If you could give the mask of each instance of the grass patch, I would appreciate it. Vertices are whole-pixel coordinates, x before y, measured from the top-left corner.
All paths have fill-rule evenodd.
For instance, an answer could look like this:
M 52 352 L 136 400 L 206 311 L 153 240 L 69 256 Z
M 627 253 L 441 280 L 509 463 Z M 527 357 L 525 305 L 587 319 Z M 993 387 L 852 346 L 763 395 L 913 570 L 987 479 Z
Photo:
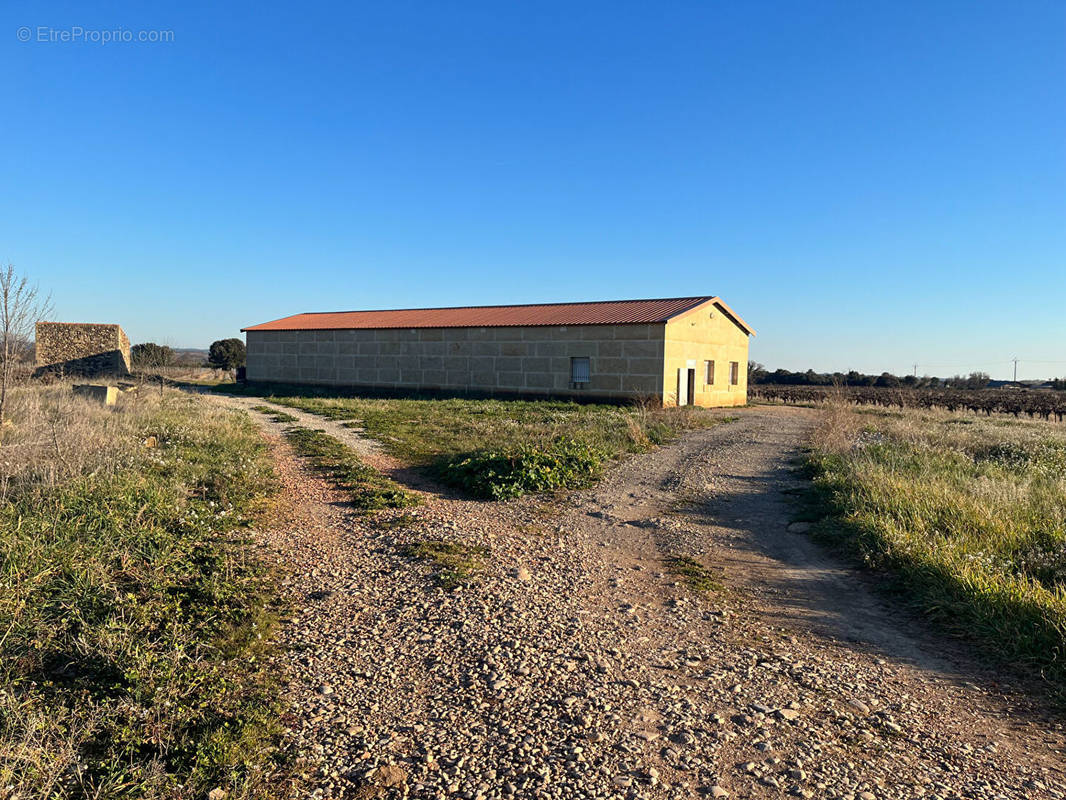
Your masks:
M 437 584 L 446 590 L 451 591 L 475 582 L 484 567 L 484 558 L 490 553 L 487 547 L 462 544 L 440 540 L 426 540 L 408 544 L 401 548 L 401 553 L 406 557 L 430 563 L 435 569 L 434 576 Z
M 264 405 L 257 405 L 252 407 L 252 410 L 268 415 L 273 422 L 280 423 L 290 423 L 298 421 L 296 417 L 278 409 Z
M 394 516 L 384 515 L 380 515 L 375 518 L 374 525 L 378 530 L 387 531 L 394 531 L 412 527 L 417 522 L 417 518 L 413 515 L 405 512 Z
M 734 419 L 701 408 L 661 408 L 540 400 L 393 398 L 347 396 L 321 389 L 272 387 L 271 403 L 292 407 L 360 428 L 363 434 L 381 443 L 383 450 L 409 464 L 423 468 L 439 480 L 485 498 L 509 498 L 526 493 L 584 486 L 599 477 L 607 461 L 627 453 L 642 452 L 671 440 L 687 429 L 707 427 Z
M 1026 664 L 1041 672 L 1060 691 L 1066 690 L 1066 431 L 1050 423 L 1016 423 L 1006 427 L 982 420 L 958 426 L 943 414 L 914 411 L 872 422 L 840 409 L 830 409 L 811 451 L 808 466 L 814 478 L 814 492 L 805 517 L 825 517 L 813 531 L 891 577 L 895 588 L 941 625 L 976 640 L 1001 659 Z
M 712 573 L 695 559 L 684 556 L 676 556 L 666 559 L 665 563 L 667 571 L 677 576 L 692 590 L 702 594 L 720 591 L 723 587 L 720 582 L 716 580 Z
M 420 504 L 420 498 L 376 470 L 364 464 L 351 449 L 335 438 L 322 431 L 299 427 L 293 427 L 286 430 L 284 435 L 299 455 L 304 457 L 332 483 L 348 492 L 353 506 L 366 511 L 409 507 Z
M 218 787 L 234 798 L 271 797 L 280 788 L 272 783 L 278 760 L 278 680 L 267 664 L 278 609 L 271 593 L 276 582 L 250 546 L 246 530 L 274 480 L 268 454 L 250 419 L 198 399 L 155 395 L 121 399 L 118 408 L 69 407 L 70 386 L 25 390 L 6 450 L 15 451 L 22 436 L 71 412 L 93 445 L 83 452 L 61 436 L 15 475 L 4 474 L 6 498 L 0 508 L 0 788 L 8 798 L 202 798 Z

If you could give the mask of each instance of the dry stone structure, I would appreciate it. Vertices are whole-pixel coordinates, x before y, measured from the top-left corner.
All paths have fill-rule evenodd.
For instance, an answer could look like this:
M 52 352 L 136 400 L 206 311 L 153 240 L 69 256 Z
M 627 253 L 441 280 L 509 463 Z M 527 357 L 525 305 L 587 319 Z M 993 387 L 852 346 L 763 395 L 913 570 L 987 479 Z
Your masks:
M 118 324 L 105 324 L 38 322 L 36 326 L 36 364 L 38 374 L 46 372 L 85 376 L 109 375 L 126 376 L 130 371 L 130 345 L 128 337 Z

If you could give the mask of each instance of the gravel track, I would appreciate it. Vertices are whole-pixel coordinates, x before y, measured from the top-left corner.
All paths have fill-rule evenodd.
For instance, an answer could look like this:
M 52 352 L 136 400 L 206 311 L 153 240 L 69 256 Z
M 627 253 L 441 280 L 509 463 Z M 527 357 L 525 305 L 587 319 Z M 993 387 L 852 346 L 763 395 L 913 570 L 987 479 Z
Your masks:
M 283 630 L 284 666 L 290 673 L 291 741 L 303 755 L 310 797 L 536 798 L 820 797 L 833 798 L 1064 798 L 1062 724 L 1041 716 L 1035 701 L 1015 693 L 870 591 L 868 579 L 835 562 L 802 534 L 790 532 L 788 491 L 800 484 L 791 467 L 815 417 L 806 409 L 759 407 L 729 412 L 740 420 L 687 435 L 678 443 L 621 462 L 598 487 L 556 498 L 493 503 L 457 499 L 418 479 L 427 505 L 371 518 L 353 512 L 338 493 L 303 468 L 280 437 L 283 426 L 252 410 L 274 448 L 284 490 L 276 521 L 259 536 L 286 572 L 284 590 L 297 612 Z M 403 544 L 433 538 L 489 547 L 480 581 L 452 593 L 437 588 L 428 567 L 400 555 Z M 665 568 L 666 558 L 687 555 L 707 566 L 723 588 L 697 593 Z M 358 435 L 336 423 L 284 408 L 303 423 L 357 443 Z M 401 479 L 409 473 L 363 442 L 363 457 Z M 224 400 L 247 409 L 263 401 Z

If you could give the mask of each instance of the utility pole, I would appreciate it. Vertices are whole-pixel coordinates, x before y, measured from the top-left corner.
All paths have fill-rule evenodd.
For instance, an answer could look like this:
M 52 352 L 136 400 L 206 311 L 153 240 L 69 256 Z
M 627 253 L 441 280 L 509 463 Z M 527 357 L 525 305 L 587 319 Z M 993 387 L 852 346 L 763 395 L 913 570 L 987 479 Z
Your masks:
M 1013 373 L 1014 375 L 1013 380 L 1017 383 L 1017 367 L 1019 359 L 1016 357 L 1012 359 L 1014 367 Z
M 919 364 L 914 364 L 913 367 L 913 373 L 914 377 L 917 377 L 918 365 Z

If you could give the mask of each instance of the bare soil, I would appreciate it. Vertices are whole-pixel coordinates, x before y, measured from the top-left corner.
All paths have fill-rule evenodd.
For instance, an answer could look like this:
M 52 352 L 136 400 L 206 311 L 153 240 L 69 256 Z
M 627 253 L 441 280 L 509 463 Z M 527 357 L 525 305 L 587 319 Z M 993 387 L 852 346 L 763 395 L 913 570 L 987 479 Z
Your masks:
M 963 645 L 946 641 L 876 589 L 876 579 L 840 562 L 789 526 L 795 512 L 789 494 L 803 483 L 794 468 L 816 411 L 767 406 L 728 412 L 740 418 L 623 462 L 590 491 L 501 503 L 470 501 L 440 491 L 337 423 L 285 408 L 302 423 L 345 439 L 370 462 L 425 493 L 426 506 L 362 517 L 294 458 L 278 434 L 283 427 L 252 411 L 276 450 L 284 491 L 278 519 L 260 538 L 288 573 L 284 589 L 297 611 L 282 633 L 290 685 L 292 745 L 302 754 L 309 794 L 325 797 L 390 796 L 488 798 L 690 797 L 967 798 L 1064 797 L 1063 728 L 1039 697 L 979 663 Z M 429 565 L 403 557 L 403 545 L 432 538 L 489 548 L 479 580 L 452 593 L 438 588 Z M 702 564 L 719 588 L 696 592 L 670 566 L 679 555 Z M 229 398 L 223 402 L 249 407 L 263 402 Z

